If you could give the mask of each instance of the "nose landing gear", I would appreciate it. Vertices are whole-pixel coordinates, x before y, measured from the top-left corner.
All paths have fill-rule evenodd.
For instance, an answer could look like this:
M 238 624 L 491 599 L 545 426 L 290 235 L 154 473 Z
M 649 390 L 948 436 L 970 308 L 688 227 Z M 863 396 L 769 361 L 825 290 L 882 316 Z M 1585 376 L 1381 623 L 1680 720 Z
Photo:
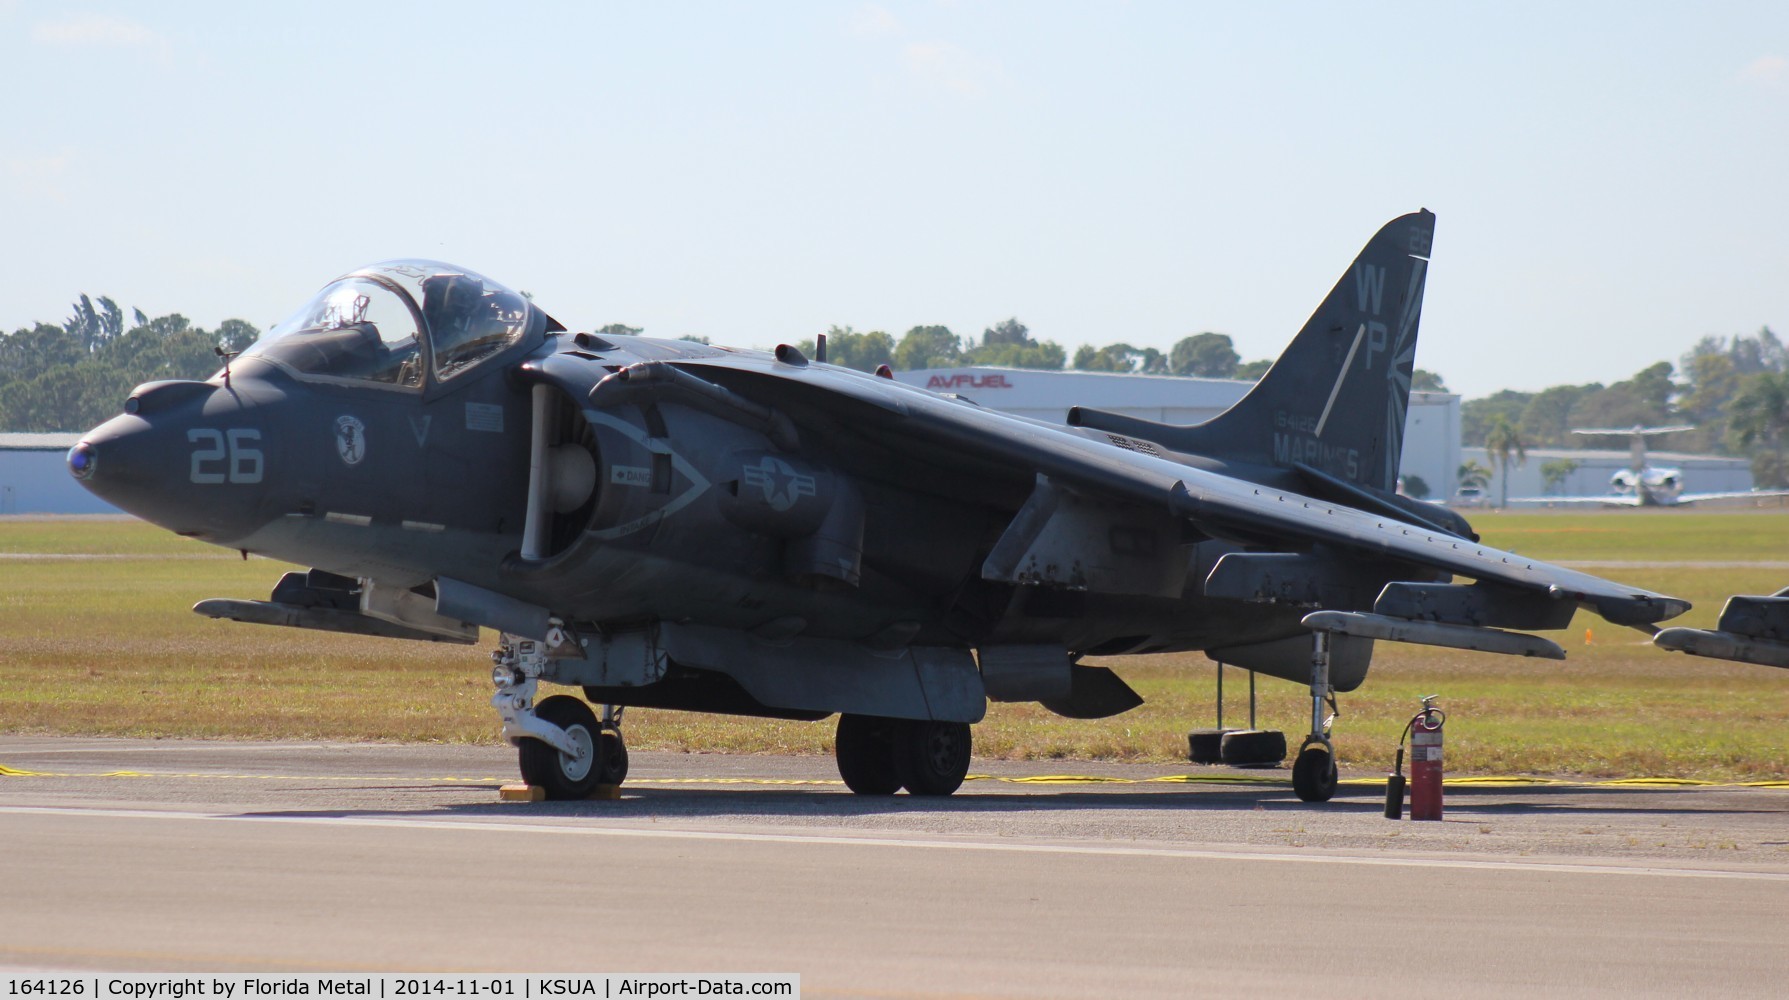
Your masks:
M 576 697 L 556 695 L 546 699 L 535 709 L 536 721 L 559 729 L 570 751 L 532 735 L 516 741 L 523 781 L 544 789 L 549 799 L 560 800 L 589 798 L 603 778 L 601 739 L 602 733 L 589 706 Z
M 623 711 L 620 706 L 605 706 L 601 723 L 586 702 L 570 695 L 556 695 L 534 703 L 539 681 L 546 665 L 546 650 L 541 642 L 504 634 L 493 656 L 492 678 L 497 690 L 490 701 L 503 719 L 503 737 L 518 749 L 520 773 L 527 784 L 542 789 L 550 800 L 587 799 L 603 786 L 618 786 L 627 778 L 628 758 L 620 727 Z

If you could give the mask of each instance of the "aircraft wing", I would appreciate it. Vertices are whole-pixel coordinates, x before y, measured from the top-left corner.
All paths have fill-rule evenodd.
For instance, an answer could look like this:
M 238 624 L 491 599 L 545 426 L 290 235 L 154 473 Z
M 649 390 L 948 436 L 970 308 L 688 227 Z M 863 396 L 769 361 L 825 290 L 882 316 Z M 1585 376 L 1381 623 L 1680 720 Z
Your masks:
M 1752 490 L 1748 491 L 1689 493 L 1680 494 L 1676 500 L 1680 505 L 1705 500 L 1726 500 L 1749 499 L 1758 500 L 1776 498 L 1789 497 L 1789 490 Z
M 1604 507 L 1639 507 L 1643 505 L 1638 496 L 1609 494 L 1593 496 L 1565 496 L 1511 497 L 1507 502 L 1511 504 L 1565 505 L 1578 506 L 1594 505 Z
M 789 363 L 758 354 L 728 353 L 718 357 L 676 360 L 674 367 L 774 408 L 784 405 L 851 426 L 858 433 L 899 441 L 908 451 L 920 444 L 958 460 L 970 458 L 994 465 L 1027 469 L 1078 490 L 1166 511 L 1216 532 L 1287 540 L 1289 548 L 1319 542 L 1374 556 L 1394 559 L 1578 602 L 1617 624 L 1644 625 L 1673 617 L 1689 609 L 1687 602 L 1527 558 L 1387 517 L 1192 467 L 1167 459 L 1152 443 L 1011 416 L 894 381 L 819 363 Z

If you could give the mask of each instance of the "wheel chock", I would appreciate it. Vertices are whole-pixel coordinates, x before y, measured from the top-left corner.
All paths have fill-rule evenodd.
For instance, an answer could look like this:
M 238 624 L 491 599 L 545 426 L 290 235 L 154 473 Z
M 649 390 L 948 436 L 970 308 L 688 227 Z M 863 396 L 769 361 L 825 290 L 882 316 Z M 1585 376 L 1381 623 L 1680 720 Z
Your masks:
M 546 798 L 546 788 L 527 784 L 505 784 L 500 787 L 500 802 L 543 802 Z
M 589 798 L 595 800 L 605 800 L 612 801 L 620 799 L 620 785 L 603 784 L 595 787 Z

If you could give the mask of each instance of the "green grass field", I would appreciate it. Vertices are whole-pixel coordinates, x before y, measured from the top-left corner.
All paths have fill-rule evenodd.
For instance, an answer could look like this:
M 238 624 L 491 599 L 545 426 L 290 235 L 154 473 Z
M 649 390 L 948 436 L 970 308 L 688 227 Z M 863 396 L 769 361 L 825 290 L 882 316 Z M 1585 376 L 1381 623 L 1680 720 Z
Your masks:
M 213 621 L 189 613 L 192 602 L 212 596 L 264 597 L 285 565 L 237 556 L 136 523 L 82 520 L 0 520 L 0 731 L 16 733 L 485 742 L 496 740 L 484 644 L 476 648 L 409 643 Z M 1789 671 L 1695 659 L 1654 649 L 1642 635 L 1582 614 L 1570 629 L 1551 635 L 1569 651 L 1564 663 L 1382 644 L 1365 686 L 1342 697 L 1336 744 L 1344 767 L 1387 767 L 1400 729 L 1425 694 L 1437 693 L 1448 712 L 1449 773 L 1683 777 L 1713 780 L 1773 780 L 1789 777 Z M 1486 513 L 1473 517 L 1487 542 L 1542 559 L 1632 563 L 1593 572 L 1696 602 L 1680 624 L 1710 626 L 1727 594 L 1773 592 L 1788 583 L 1789 542 L 1789 512 L 1622 512 L 1588 514 Z M 1034 705 L 994 705 L 976 733 L 978 756 L 1062 760 L 1183 761 L 1186 729 L 1212 726 L 1215 668 L 1200 654 L 1107 659 L 1149 702 L 1133 712 L 1097 723 L 1061 719 Z M 635 709 L 628 717 L 629 746 L 646 750 L 822 753 L 830 750 L 832 727 Z M 1260 682 L 1259 723 L 1297 738 L 1309 714 L 1303 686 L 1266 678 Z M 1228 723 L 1246 719 L 1246 674 L 1227 673 Z

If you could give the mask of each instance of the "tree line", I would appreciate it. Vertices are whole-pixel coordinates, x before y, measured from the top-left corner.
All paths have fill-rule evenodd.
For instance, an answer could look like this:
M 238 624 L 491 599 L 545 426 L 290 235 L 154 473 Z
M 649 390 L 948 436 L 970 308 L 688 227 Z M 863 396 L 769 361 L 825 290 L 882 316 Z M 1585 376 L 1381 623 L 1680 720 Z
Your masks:
M 217 351 L 238 352 L 253 343 L 261 331 L 242 319 L 228 319 L 214 331 L 198 327 L 178 312 L 154 318 L 134 309 L 129 317 L 111 297 L 81 295 L 62 324 L 42 322 L 0 336 L 0 430 L 27 432 L 82 430 L 117 413 L 132 386 L 159 379 L 204 379 L 221 367 Z M 886 363 L 894 370 L 978 366 L 1257 379 L 1271 366 L 1271 359 L 1243 362 L 1228 335 L 1206 331 L 1182 339 L 1166 352 L 1117 343 L 1102 347 L 1082 346 L 1071 356 L 1058 342 L 1038 339 L 1014 316 L 983 330 L 979 336 L 960 336 L 943 325 L 917 325 L 898 338 L 882 331 L 858 331 L 849 326 L 832 326 L 827 333 L 829 362 L 869 372 Z M 597 332 L 619 335 L 639 335 L 641 328 L 613 322 Z M 1444 389 L 1438 377 L 1419 371 L 1417 388 Z M 797 343 L 810 357 L 815 353 L 815 338 Z
M 195 326 L 178 312 L 153 318 L 134 308 L 128 321 L 123 309 L 110 297 L 91 298 L 84 294 L 72 306 L 72 314 L 60 324 L 40 322 L 0 337 L 0 429 L 18 432 L 74 431 L 89 428 L 120 412 L 131 387 L 158 379 L 204 379 L 222 366 L 217 351 L 238 352 L 253 342 L 261 331 L 242 319 L 227 319 L 211 332 Z
M 1704 336 L 1681 358 L 1679 367 L 1663 360 L 1642 368 L 1628 379 L 1609 384 L 1558 385 L 1535 392 L 1506 390 L 1462 403 L 1462 443 L 1487 448 L 1498 467 L 1525 462 L 1527 449 L 1550 447 L 1577 448 L 1626 446 L 1572 434 L 1574 428 L 1622 428 L 1684 424 L 1695 428 L 1662 439 L 1657 446 L 1667 450 L 1749 457 L 1756 485 L 1773 488 L 1789 486 L 1785 449 L 1789 447 L 1789 350 L 1767 326 L 1754 335 Z M 1542 469 L 1549 481 L 1561 481 L 1570 470 L 1557 465 Z M 1462 485 L 1481 485 L 1466 478 L 1481 479 L 1487 470 L 1462 470 Z
M 832 326 L 827 333 L 828 362 L 869 372 L 884 364 L 895 370 L 980 366 L 1182 376 L 1257 381 L 1273 364 L 1272 358 L 1243 362 L 1229 335 L 1205 331 L 1179 340 L 1166 352 L 1150 347 L 1139 348 L 1122 342 L 1099 347 L 1084 344 L 1070 357 L 1058 342 L 1034 340 L 1027 326 L 1014 317 L 984 330 L 979 337 L 960 337 L 943 325 L 913 326 L 898 340 L 884 331 L 859 332 L 849 326 Z M 1419 369 L 1413 375 L 1413 388 L 1430 391 L 1448 391 L 1439 375 Z M 796 345 L 811 356 L 817 343 L 811 338 Z M 617 332 L 635 328 L 617 327 Z
M 1525 461 L 1527 448 L 1595 445 L 1569 433 L 1573 427 L 1624 427 L 1686 422 L 1697 427 L 1664 442 L 1672 450 L 1748 456 L 1759 486 L 1789 486 L 1789 349 L 1768 327 L 1751 336 L 1703 337 L 1681 359 L 1681 368 L 1661 360 L 1614 384 L 1559 385 L 1531 393 L 1508 390 L 1462 403 L 1462 443 L 1487 447 L 1498 467 Z M 41 322 L 0 336 L 0 430 L 63 431 L 86 429 L 117 413 L 130 388 L 147 380 L 208 378 L 221 365 L 217 351 L 240 352 L 261 334 L 244 319 L 227 319 L 215 331 L 197 327 L 179 312 L 152 318 L 133 308 L 129 317 L 113 299 L 82 294 L 62 324 Z M 943 325 L 916 325 L 900 336 L 834 325 L 827 332 L 828 361 L 867 372 L 885 364 L 896 370 L 978 366 L 1257 379 L 1273 364 L 1269 358 L 1243 362 L 1228 334 L 1203 332 L 1183 338 L 1166 351 L 1122 343 L 1080 346 L 1071 356 L 1058 342 L 1038 339 L 1014 316 L 970 336 L 959 336 Z M 1411 384 L 1418 390 L 1447 391 L 1440 376 L 1418 368 Z M 1550 481 L 1562 481 L 1571 469 L 1562 461 L 1543 470 Z M 1474 485 L 1490 469 L 1461 469 L 1462 485 Z M 600 332 L 637 335 L 642 329 L 614 322 Z M 797 345 L 812 357 L 815 339 Z

